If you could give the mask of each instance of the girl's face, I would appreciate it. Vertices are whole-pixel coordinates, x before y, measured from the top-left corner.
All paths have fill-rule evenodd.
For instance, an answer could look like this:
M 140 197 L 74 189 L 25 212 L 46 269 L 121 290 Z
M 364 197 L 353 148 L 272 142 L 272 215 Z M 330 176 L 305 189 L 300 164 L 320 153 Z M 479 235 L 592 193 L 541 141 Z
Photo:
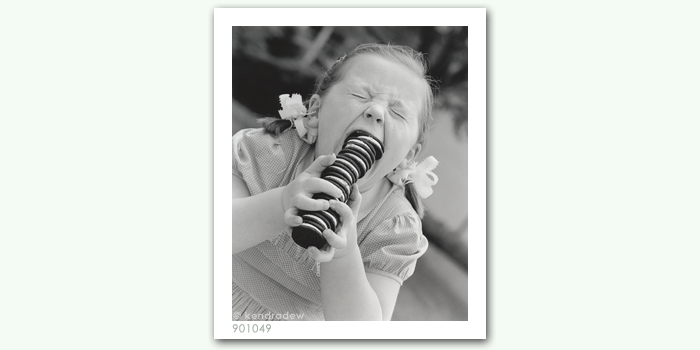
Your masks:
M 385 150 L 382 158 L 378 160 L 358 183 L 361 192 L 366 191 L 392 171 L 405 160 L 410 162 L 420 151 L 421 147 L 417 142 L 420 121 L 419 115 L 425 93 L 426 85 L 421 77 L 401 64 L 373 54 L 363 54 L 347 60 L 343 78 L 330 88 L 322 98 L 315 94 L 310 101 L 310 109 L 318 108 L 318 138 L 316 144 L 316 156 L 340 152 L 347 136 L 355 130 L 363 130 L 370 133 L 383 142 Z

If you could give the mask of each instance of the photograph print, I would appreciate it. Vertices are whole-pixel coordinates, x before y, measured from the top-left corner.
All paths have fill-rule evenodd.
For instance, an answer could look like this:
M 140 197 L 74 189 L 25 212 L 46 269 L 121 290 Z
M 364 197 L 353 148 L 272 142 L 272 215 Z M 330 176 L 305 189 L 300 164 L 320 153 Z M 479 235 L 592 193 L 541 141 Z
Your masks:
M 395 321 L 469 321 L 470 248 L 469 229 L 468 137 L 476 131 L 469 128 L 470 95 L 469 26 L 250 26 L 230 26 L 230 49 L 227 73 L 229 82 L 231 168 L 230 241 L 230 329 L 235 333 L 251 332 L 249 323 L 259 324 L 257 333 L 272 332 L 274 328 L 306 321 Z M 215 119 L 215 134 L 221 133 L 220 124 Z M 219 245 L 220 232 L 215 232 L 215 246 Z M 215 260 L 215 279 L 222 279 L 217 269 Z M 222 79 L 215 67 L 215 79 Z

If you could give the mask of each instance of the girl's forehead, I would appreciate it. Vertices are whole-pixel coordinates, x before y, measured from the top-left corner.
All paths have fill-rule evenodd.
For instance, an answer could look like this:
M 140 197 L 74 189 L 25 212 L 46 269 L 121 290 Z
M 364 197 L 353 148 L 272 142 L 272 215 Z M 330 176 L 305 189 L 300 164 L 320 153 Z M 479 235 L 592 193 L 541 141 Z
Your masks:
M 424 89 L 424 82 L 417 74 L 401 63 L 378 56 L 374 55 L 360 55 L 349 60 L 347 69 L 341 82 L 351 88 L 362 89 L 375 94 L 387 94 L 394 98 L 398 98 L 401 94 L 405 97 L 413 97 L 407 95 L 422 94 Z
M 354 88 L 369 92 L 373 94 L 386 94 L 394 98 L 400 96 L 398 87 L 387 84 L 380 82 L 368 82 L 364 80 L 360 79 L 351 79 L 347 82 L 348 88 Z

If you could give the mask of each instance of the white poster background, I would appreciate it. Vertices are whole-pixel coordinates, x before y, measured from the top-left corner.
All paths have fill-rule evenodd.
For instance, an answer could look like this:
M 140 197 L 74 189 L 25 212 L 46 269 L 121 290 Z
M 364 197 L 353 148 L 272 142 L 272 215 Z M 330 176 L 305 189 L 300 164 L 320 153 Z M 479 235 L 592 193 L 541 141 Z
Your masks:
M 214 10 L 214 234 L 214 339 L 486 339 L 486 334 L 486 9 L 446 8 L 274 8 L 263 9 L 251 8 L 233 8 Z M 468 321 L 382 322 L 316 322 L 311 325 L 306 322 L 233 321 L 231 285 L 232 263 L 232 189 L 231 185 L 232 153 L 231 142 L 232 134 L 232 81 L 231 70 L 233 26 L 312 26 L 469 26 L 468 80 L 468 215 L 469 221 L 468 250 Z M 254 323 L 258 327 L 263 324 L 272 324 L 269 332 L 252 332 Z M 233 324 L 251 330 L 244 332 L 234 332 Z

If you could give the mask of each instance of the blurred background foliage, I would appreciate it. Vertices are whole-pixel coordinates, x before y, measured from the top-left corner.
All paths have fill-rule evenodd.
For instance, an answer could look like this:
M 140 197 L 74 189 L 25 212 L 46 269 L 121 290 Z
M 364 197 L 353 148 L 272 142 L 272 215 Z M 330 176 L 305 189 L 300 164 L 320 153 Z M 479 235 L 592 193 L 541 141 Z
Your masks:
M 233 27 L 232 77 L 233 81 L 233 133 L 243 128 L 258 127 L 257 118 L 263 116 L 278 116 L 280 94 L 299 93 L 305 99 L 310 97 L 316 77 L 327 67 L 361 43 L 387 43 L 409 46 L 425 54 L 429 64 L 429 73 L 438 91 L 435 108 L 436 124 L 429 137 L 427 154 L 435 155 L 441 162 L 436 172 L 440 178 L 433 195 L 424 201 L 427 209 L 423 222 L 423 231 L 431 245 L 425 256 L 419 260 L 414 276 L 405 283 L 398 300 L 394 320 L 466 320 L 467 227 L 466 186 L 467 91 L 468 65 L 467 27 Z
M 468 115 L 467 108 L 467 81 L 468 77 L 467 42 L 467 27 L 271 27 L 233 27 L 233 99 L 242 105 L 236 106 L 259 115 L 276 116 L 279 105 L 278 96 L 283 93 L 300 93 L 305 99 L 310 96 L 316 78 L 326 67 L 361 43 L 373 42 L 406 45 L 426 54 L 429 64 L 429 73 L 436 81 L 439 91 L 436 108 L 451 111 L 456 133 L 466 133 Z

